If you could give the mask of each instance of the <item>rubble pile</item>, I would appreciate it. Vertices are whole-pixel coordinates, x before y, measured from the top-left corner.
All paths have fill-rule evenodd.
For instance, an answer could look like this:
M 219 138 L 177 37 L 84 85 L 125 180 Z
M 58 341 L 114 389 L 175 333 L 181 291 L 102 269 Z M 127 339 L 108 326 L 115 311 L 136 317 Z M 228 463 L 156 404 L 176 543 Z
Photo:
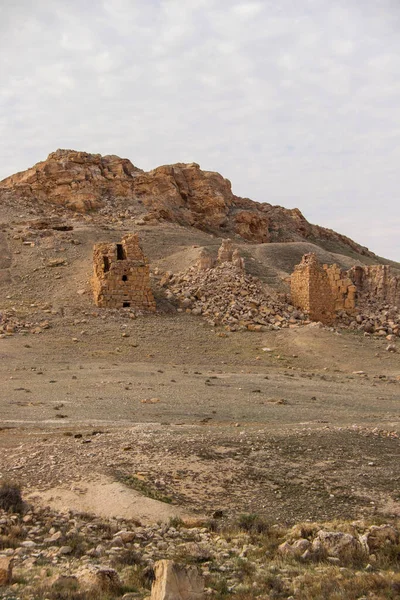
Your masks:
M 385 337 L 390 341 L 400 336 L 400 312 L 398 308 L 386 305 L 382 307 L 372 306 L 359 307 L 356 314 L 349 314 L 343 311 L 338 314 L 338 321 L 339 325 L 355 330 L 363 331 L 366 334 L 375 335 L 381 337 Z
M 203 316 L 212 326 L 223 326 L 230 331 L 248 330 L 253 331 L 279 330 L 283 328 L 294 327 L 311 323 L 309 312 L 297 308 L 288 302 L 285 295 L 279 295 L 257 278 L 245 273 L 244 262 L 230 240 L 225 240 L 220 248 L 216 262 L 202 249 L 197 265 L 191 267 L 185 271 L 177 274 L 166 273 L 161 281 L 161 285 L 167 289 L 166 296 L 171 301 L 175 301 L 188 313 Z M 336 327 L 362 331 L 367 335 L 384 337 L 391 342 L 400 336 L 400 312 L 397 307 L 372 301 L 360 305 L 350 311 L 337 311 L 331 323 Z
M 167 289 L 167 298 L 178 302 L 185 311 L 197 315 L 202 315 L 212 326 L 223 325 L 230 331 L 238 331 L 246 329 L 253 331 L 264 331 L 268 329 L 278 329 L 298 326 L 309 322 L 305 314 L 279 298 L 277 294 L 270 290 L 258 279 L 247 274 L 237 264 L 225 262 L 206 270 L 200 270 L 196 267 L 191 267 L 186 271 L 175 275 L 168 273 L 164 276 L 162 283 Z

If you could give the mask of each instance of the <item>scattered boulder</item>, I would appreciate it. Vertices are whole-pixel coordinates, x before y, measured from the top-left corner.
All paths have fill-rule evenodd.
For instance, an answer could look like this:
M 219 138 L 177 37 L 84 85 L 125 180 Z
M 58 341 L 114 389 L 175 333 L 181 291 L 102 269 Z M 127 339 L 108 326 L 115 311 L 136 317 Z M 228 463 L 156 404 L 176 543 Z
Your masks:
M 204 581 L 203 577 L 199 575 L 197 568 L 193 566 L 188 567 L 179 565 L 171 560 L 161 560 L 156 563 L 154 568 L 155 576 L 155 580 L 152 587 L 151 596 L 151 600 L 203 600 L 204 596 Z
M 371 526 L 369 530 L 362 538 L 367 545 L 369 552 L 372 553 L 380 549 L 388 544 L 397 544 L 399 540 L 399 536 L 398 532 L 394 528 L 394 527 L 388 524 L 386 524 L 379 526 Z
M 341 532 L 319 530 L 312 544 L 312 552 L 317 555 L 324 555 L 341 559 L 351 559 L 355 558 L 363 553 L 363 547 L 359 540 L 350 534 Z
M 311 542 L 307 539 L 301 538 L 290 544 L 287 542 L 282 543 L 278 548 L 278 551 L 283 555 L 290 556 L 294 556 L 298 557 L 303 555 L 307 551 L 311 548 Z
M 78 572 L 76 576 L 82 588 L 92 591 L 106 592 L 109 593 L 118 592 L 121 587 L 121 582 L 118 573 L 114 569 L 103 567 L 87 567 Z
M 0 585 L 7 585 L 11 583 L 12 577 L 12 573 L 13 561 L 12 557 L 4 556 L 0 556 Z

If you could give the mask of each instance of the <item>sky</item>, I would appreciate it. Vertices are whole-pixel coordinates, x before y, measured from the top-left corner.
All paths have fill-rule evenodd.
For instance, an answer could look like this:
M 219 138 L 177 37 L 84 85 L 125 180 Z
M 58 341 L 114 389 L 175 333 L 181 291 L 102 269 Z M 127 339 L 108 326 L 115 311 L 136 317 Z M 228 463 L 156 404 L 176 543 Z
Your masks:
M 162 164 L 198 162 L 203 169 L 217 171 L 231 180 L 234 194 L 289 208 L 298 207 L 309 221 L 342 232 L 380 255 L 400 262 L 400 1 L 394 0 L 41 0 L 0 0 L 0 179 L 31 166 L 59 147 L 126 157 L 146 171 Z

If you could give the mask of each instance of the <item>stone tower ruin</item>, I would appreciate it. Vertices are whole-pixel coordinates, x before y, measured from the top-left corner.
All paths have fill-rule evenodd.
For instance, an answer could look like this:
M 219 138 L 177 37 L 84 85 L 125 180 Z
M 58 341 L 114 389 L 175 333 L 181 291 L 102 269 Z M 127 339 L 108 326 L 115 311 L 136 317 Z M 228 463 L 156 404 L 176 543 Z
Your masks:
M 154 297 L 150 287 L 149 268 L 148 262 L 140 246 L 138 237 L 135 233 L 124 236 L 120 243 L 101 243 L 95 244 L 93 258 L 94 273 L 92 283 L 95 304 L 100 307 L 107 308 L 120 308 L 129 307 L 141 310 L 154 312 L 156 308 Z
M 291 300 L 294 305 L 309 313 L 312 320 L 319 321 L 326 324 L 330 324 L 334 320 L 335 314 L 335 300 L 332 291 L 329 278 L 327 273 L 319 263 L 315 254 L 311 253 L 303 256 L 301 263 L 296 266 L 291 278 Z

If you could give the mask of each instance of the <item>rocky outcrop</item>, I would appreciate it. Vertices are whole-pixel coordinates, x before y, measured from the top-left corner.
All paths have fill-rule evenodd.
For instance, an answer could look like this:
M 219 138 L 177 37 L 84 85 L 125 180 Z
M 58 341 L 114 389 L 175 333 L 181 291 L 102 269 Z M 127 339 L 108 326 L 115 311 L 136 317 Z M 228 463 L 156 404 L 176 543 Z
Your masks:
M 162 166 L 134 178 L 133 185 L 133 191 L 136 197 L 142 200 L 144 204 L 151 212 L 154 217 L 161 218 L 187 225 L 191 225 L 203 229 L 218 229 L 228 224 L 228 216 L 234 202 L 230 182 L 217 173 L 202 171 L 197 163 L 187 164 L 178 163 L 174 165 Z
M 116 196 L 128 198 L 133 194 L 131 184 L 134 173 L 141 172 L 129 160 L 120 158 L 116 156 L 103 156 L 99 155 L 60 149 L 55 152 L 51 153 L 45 161 L 37 163 L 32 168 L 3 180 L 0 187 L 12 190 L 15 194 L 23 199 L 32 199 L 61 205 L 82 212 L 88 212 L 101 207 L 106 200 Z
M 233 195 L 230 181 L 216 172 L 202 171 L 197 163 L 167 165 L 145 172 L 133 165 L 128 159 L 59 149 L 26 171 L 13 175 L 0 182 L 0 199 L 10 195 L 18 201 L 46 202 L 84 213 L 101 209 L 111 214 L 117 208 L 133 209 L 146 220 L 166 220 L 220 234 L 236 235 L 243 239 L 254 243 L 311 241 L 319 245 L 330 244 L 365 255 L 373 256 L 368 250 L 349 239 L 330 230 L 310 224 L 298 209 L 288 209 L 266 203 L 260 203 Z

